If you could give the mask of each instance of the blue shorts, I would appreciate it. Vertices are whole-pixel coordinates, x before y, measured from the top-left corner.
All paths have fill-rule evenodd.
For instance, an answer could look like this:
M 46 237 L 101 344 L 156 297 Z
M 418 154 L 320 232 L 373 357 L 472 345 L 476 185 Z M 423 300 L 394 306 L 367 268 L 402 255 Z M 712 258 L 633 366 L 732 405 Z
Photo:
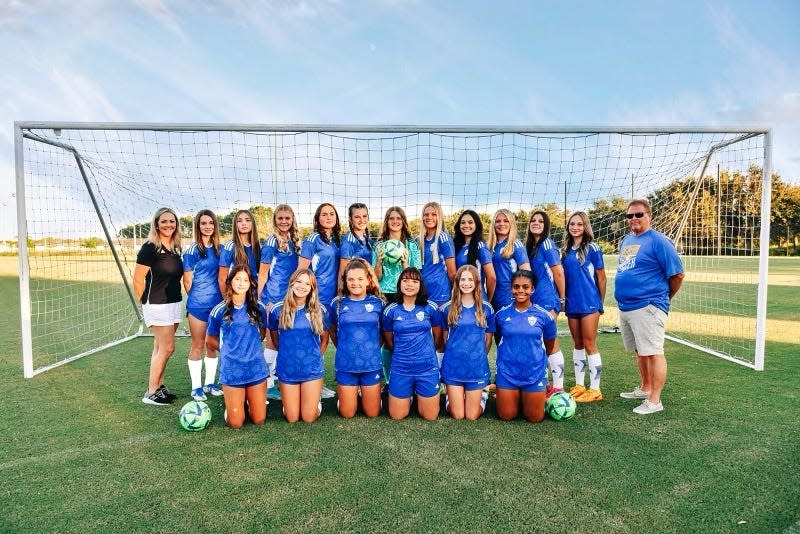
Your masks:
M 246 388 L 255 386 L 265 382 L 267 378 L 263 378 L 265 379 L 262 379 L 247 383 L 243 384 L 222 384 L 228 387 L 242 388 Z
M 376 370 L 365 372 L 349 372 L 336 370 L 335 377 L 337 384 L 343 386 L 372 386 L 378 384 L 380 384 L 383 377 L 383 372 L 380 368 Z
M 567 318 L 572 319 L 580 320 L 581 319 L 595 314 L 600 312 L 594 311 L 596 312 L 580 313 L 566 313 Z
M 187 308 L 187 314 L 192 316 L 199 320 L 207 323 L 211 312 L 213 308 L 197 308 L 191 307 L 193 308 Z
M 546 388 L 546 377 L 542 375 L 541 379 L 531 382 L 520 382 L 514 379 L 510 379 L 499 372 L 495 378 L 495 383 L 497 388 L 513 390 L 520 390 L 523 392 L 544 392 Z
M 424 373 L 413 375 L 409 375 L 394 373 L 390 373 L 389 394 L 397 398 L 409 398 L 415 393 L 421 397 L 432 397 L 439 394 L 439 372 L 437 368 Z
M 321 376 L 309 378 L 304 380 L 290 380 L 282 379 L 278 376 L 279 383 L 287 385 L 298 385 L 303 383 L 325 378 L 324 375 L 319 375 Z
M 457 381 L 452 380 L 443 382 L 448 386 L 452 386 L 461 387 L 466 391 L 470 391 L 483 389 L 489 384 L 489 380 L 469 381 Z

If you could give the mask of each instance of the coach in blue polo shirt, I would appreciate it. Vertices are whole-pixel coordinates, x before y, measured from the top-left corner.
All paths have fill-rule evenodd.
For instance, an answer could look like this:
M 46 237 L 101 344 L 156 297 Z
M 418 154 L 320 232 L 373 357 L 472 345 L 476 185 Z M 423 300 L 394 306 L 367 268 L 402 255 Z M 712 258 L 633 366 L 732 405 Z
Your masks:
M 620 253 L 615 282 L 615 296 L 620 312 L 620 327 L 626 350 L 635 350 L 641 382 L 633 391 L 620 393 L 621 398 L 643 399 L 641 405 L 633 409 L 634 413 L 645 415 L 663 411 L 660 395 L 666 380 L 667 364 L 664 352 L 665 326 L 671 300 L 680 288 L 684 277 L 684 268 L 673 243 L 664 235 L 651 228 L 651 206 L 647 200 L 636 199 L 629 202 L 626 215 L 631 232 L 624 237 L 620 245 Z

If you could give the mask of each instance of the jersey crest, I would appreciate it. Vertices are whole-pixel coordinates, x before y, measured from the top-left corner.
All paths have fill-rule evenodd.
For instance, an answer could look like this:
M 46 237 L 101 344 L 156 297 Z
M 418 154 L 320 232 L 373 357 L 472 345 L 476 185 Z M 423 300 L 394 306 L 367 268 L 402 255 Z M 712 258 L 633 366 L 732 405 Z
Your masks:
M 423 311 L 419 311 L 415 314 L 416 318 L 420 321 L 423 321 L 425 317 L 425 313 Z
M 368 304 L 365 304 L 365 310 L 368 312 L 372 312 L 374 309 L 374 305 L 370 303 L 366 303 Z
M 537 318 L 533 316 L 529 316 L 528 315 L 527 320 L 530 326 L 535 326 L 537 322 Z

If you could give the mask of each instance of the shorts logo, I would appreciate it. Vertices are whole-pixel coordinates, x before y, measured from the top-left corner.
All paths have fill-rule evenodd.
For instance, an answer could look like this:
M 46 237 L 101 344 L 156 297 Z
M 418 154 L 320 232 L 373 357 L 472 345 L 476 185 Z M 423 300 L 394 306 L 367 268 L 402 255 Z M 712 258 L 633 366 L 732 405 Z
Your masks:
M 365 309 L 367 312 L 371 312 L 374 310 L 374 306 L 370 303 L 369 303 L 365 305 Z
M 530 326 L 535 326 L 537 322 L 537 318 L 532 316 L 528 316 L 527 320 Z
M 425 313 L 422 311 L 420 311 L 415 314 L 416 318 L 420 321 L 423 321 L 425 317 Z

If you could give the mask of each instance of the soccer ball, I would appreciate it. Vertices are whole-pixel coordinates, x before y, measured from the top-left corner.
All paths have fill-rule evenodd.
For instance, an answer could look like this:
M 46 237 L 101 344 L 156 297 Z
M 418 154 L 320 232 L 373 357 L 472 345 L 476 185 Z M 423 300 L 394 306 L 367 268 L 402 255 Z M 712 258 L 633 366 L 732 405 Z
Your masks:
M 567 420 L 574 416 L 576 409 L 576 404 L 573 398 L 566 392 L 558 392 L 551 395 L 546 402 L 545 407 L 545 412 L 553 419 L 557 421 Z
M 181 409 L 179 415 L 179 421 L 182 428 L 188 431 L 199 431 L 203 430 L 210 424 L 212 416 L 210 408 L 205 402 L 193 400 L 185 404 Z
M 383 244 L 383 261 L 389 264 L 396 264 L 401 261 L 404 255 L 405 246 L 400 240 L 390 239 Z

